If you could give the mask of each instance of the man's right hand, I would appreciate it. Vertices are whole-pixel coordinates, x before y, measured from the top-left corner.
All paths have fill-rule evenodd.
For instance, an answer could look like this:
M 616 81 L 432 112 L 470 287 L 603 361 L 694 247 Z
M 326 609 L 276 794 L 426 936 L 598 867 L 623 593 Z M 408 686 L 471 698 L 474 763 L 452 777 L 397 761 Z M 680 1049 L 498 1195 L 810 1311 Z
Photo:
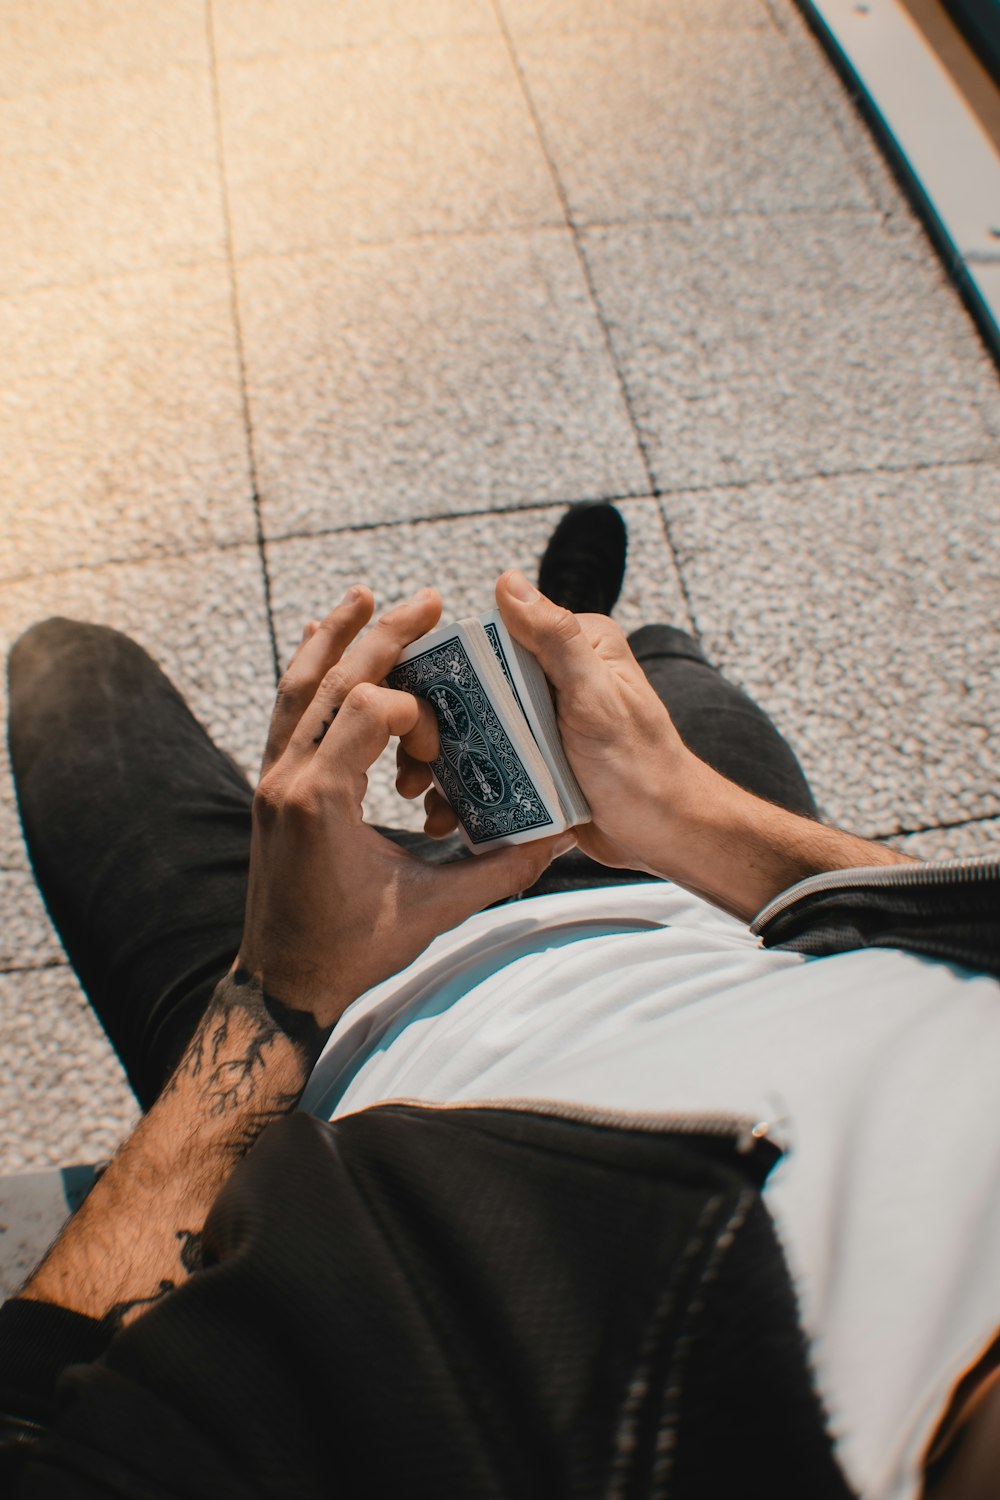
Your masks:
M 672 835 L 670 809 L 692 796 L 702 763 L 685 747 L 667 711 L 632 654 L 622 629 L 604 614 L 573 614 L 545 597 L 518 571 L 509 571 L 498 580 L 495 596 L 507 628 L 538 660 L 554 692 L 560 732 L 566 754 L 590 806 L 593 821 L 577 828 L 579 848 L 605 865 L 661 872 Z
M 750 918 L 783 890 L 809 875 L 833 869 L 907 862 L 909 857 L 774 806 L 720 776 L 684 745 L 666 709 L 650 685 L 619 627 L 606 616 L 570 613 L 542 595 L 517 571 L 500 577 L 495 596 L 508 630 L 537 657 L 553 690 L 563 746 L 592 810 L 592 822 L 576 829 L 579 848 L 604 865 L 644 870 L 688 887 L 743 919 Z M 427 832 L 440 837 L 455 827 L 454 813 L 433 789 L 427 798 Z M 431 774 L 403 753 L 398 784 L 404 795 L 414 795 L 428 786 Z

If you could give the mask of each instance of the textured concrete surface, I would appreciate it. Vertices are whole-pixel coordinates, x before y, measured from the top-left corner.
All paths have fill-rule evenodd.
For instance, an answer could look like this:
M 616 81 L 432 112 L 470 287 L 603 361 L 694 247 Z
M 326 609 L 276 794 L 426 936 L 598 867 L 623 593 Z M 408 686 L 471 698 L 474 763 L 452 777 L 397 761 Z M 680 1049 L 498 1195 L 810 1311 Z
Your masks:
M 0 974 L 0 1029 L 13 1063 L 0 1071 L 0 1114 L 5 1121 L 3 1171 L 17 1172 L 44 1165 L 66 1165 L 83 1160 L 97 1161 L 112 1154 L 125 1132 L 132 1127 L 139 1113 L 113 1049 L 85 1000 L 69 967 L 64 966 Z
M 807 765 L 829 817 L 927 858 L 995 850 L 1000 829 L 997 528 L 1000 412 L 996 370 L 846 92 L 790 0 L 173 0 L 140 10 L 119 0 L 0 0 L 0 196 L 0 644 L 53 611 L 110 622 L 133 633 L 172 673 L 207 726 L 253 775 L 274 688 L 273 638 L 283 661 L 302 628 L 353 580 L 368 578 L 385 604 L 429 580 L 443 588 L 449 613 L 483 608 L 500 567 L 533 564 L 564 502 L 598 496 L 620 498 L 633 538 L 621 622 L 661 616 L 693 625 L 717 661 L 768 705 Z M 128 1086 L 80 992 L 33 888 L 6 767 L 0 777 L 0 1109 L 0 1172 L 101 1157 L 136 1117 Z M 394 817 L 390 764 L 373 773 L 369 813 Z
M 797 68 L 780 38 L 769 31 L 756 32 L 637 27 L 629 30 L 609 27 L 560 36 L 557 48 L 550 34 L 533 35 L 518 46 L 518 56 L 571 211 L 578 224 L 724 214 L 868 207 L 865 191 L 826 120 L 797 88 Z M 664 151 L 661 128 L 666 100 L 670 100 L 670 149 Z
M 519 234 L 435 238 L 320 257 L 267 259 L 240 265 L 239 273 L 247 378 L 261 505 L 267 534 L 276 535 L 569 498 L 643 493 L 648 482 L 615 369 L 568 230 Z
M 222 203 L 217 176 L 211 78 L 207 67 L 172 66 L 156 73 L 124 71 L 61 84 L 53 89 L 0 101 L 0 137 L 6 144 L 0 156 L 0 199 L 4 204 L 4 231 L 0 241 L 0 271 L 7 294 L 37 286 L 62 285 L 174 263 L 194 263 L 223 253 Z
M 986 359 L 973 329 L 956 325 L 954 292 L 918 234 L 887 238 L 875 214 L 737 216 L 689 224 L 668 222 L 585 231 L 584 253 L 656 483 L 668 489 L 869 469 L 904 468 L 945 460 L 990 460 L 997 446 L 964 371 Z
M 713 659 L 767 706 L 796 747 L 821 805 L 831 820 L 872 837 L 896 826 L 913 827 L 1000 815 L 1000 780 L 996 776 L 1000 723 L 996 630 L 998 591 L 995 551 L 996 478 L 982 465 L 957 465 L 906 472 L 854 474 L 785 484 L 683 492 L 661 500 L 699 630 Z
M 4 458 L 0 479 L 0 578 L 12 578 L 70 567 L 252 540 L 256 537 L 237 345 L 228 275 L 221 263 L 99 280 L 82 287 L 53 287 L 23 297 L 0 297 L 0 413 Z
M 505 47 L 496 35 L 389 42 L 363 49 L 306 50 L 222 64 L 220 70 L 223 129 L 236 254 L 240 256 L 314 249 L 345 241 L 382 242 L 431 233 L 453 233 L 562 223 L 562 214 L 549 171 L 539 153 L 531 118 Z

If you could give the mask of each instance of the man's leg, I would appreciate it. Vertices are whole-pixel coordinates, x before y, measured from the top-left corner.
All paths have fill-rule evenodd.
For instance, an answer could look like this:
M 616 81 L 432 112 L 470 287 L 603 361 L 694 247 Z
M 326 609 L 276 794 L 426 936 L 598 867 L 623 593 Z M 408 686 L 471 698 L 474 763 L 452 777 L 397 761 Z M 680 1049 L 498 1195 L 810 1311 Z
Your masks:
M 251 787 L 233 762 L 214 745 L 171 683 L 141 647 L 107 627 L 53 619 L 33 627 L 15 644 L 10 657 L 10 751 L 25 837 L 39 887 L 74 967 L 145 1109 L 153 1102 L 193 1032 L 219 979 L 235 957 L 242 933 L 250 840 Z
M 694 638 L 679 628 L 666 625 L 643 626 L 629 637 L 629 644 L 659 698 L 665 704 L 684 743 L 717 772 L 761 798 L 813 819 L 818 816 L 816 805 L 799 761 L 763 709 L 713 667 Z

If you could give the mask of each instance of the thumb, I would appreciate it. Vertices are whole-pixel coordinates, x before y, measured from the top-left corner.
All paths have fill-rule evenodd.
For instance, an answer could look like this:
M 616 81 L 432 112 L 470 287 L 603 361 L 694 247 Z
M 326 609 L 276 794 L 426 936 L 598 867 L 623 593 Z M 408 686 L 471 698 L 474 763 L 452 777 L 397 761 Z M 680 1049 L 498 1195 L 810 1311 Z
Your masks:
M 577 841 L 575 831 L 569 830 L 560 834 L 437 867 L 437 898 L 448 911 L 450 925 L 456 925 L 467 917 L 530 887 L 557 857 L 574 847 Z
M 512 569 L 502 575 L 496 584 L 496 600 L 505 624 L 515 639 L 535 656 L 552 686 L 560 693 L 571 693 L 586 686 L 592 679 L 598 661 L 576 615 L 556 604 L 531 585 L 521 572 Z

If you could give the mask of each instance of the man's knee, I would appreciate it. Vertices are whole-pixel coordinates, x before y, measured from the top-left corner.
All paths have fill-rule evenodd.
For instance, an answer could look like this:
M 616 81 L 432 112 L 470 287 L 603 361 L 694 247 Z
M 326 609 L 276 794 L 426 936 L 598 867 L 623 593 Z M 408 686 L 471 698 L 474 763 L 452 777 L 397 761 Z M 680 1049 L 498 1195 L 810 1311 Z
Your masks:
M 95 684 L 108 676 L 109 668 L 116 678 L 128 657 L 145 658 L 145 652 L 126 636 L 109 627 L 56 616 L 31 625 L 14 643 L 8 655 L 9 726 L 12 751 L 23 730 L 30 738 L 32 726 L 86 702 Z
M 62 668 L 78 669 L 82 663 L 103 659 L 118 652 L 140 652 L 139 648 L 126 636 L 110 627 L 58 616 L 54 616 L 31 625 L 14 643 L 8 655 L 8 673 L 12 694 L 30 684 L 36 685 L 49 674 Z
M 98 628 L 73 620 L 57 616 L 32 624 L 14 643 L 8 655 L 8 675 L 12 707 L 23 699 L 25 694 L 33 695 L 48 676 L 70 657 L 76 656 L 81 646 L 89 644 L 89 633 Z

